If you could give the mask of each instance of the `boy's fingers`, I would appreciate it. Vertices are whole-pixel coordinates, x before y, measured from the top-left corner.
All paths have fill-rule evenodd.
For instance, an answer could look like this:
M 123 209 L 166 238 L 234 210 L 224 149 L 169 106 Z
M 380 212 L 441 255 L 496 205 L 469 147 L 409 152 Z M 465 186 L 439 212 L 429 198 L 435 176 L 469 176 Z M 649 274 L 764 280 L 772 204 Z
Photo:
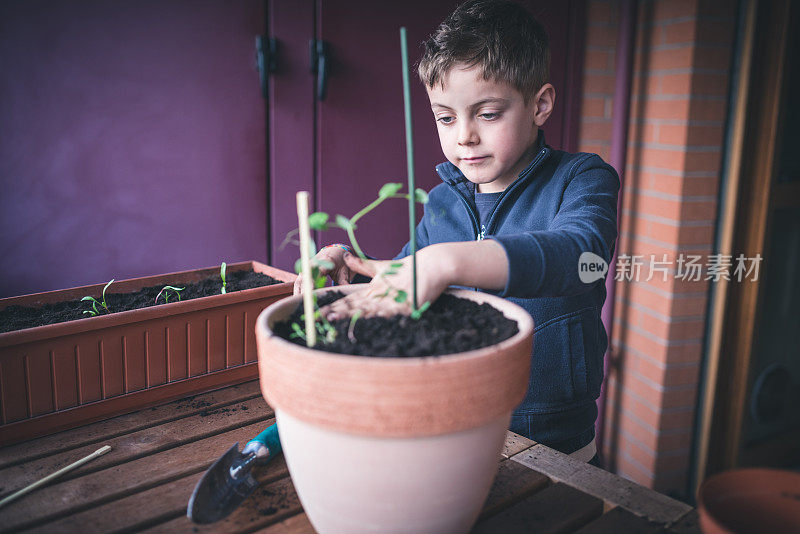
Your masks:
M 293 295 L 297 295 L 301 294 L 302 290 L 302 277 L 298 276 L 295 281 L 293 285 Z
M 350 283 L 350 272 L 348 268 L 343 268 L 338 271 L 335 281 L 337 285 L 346 285 Z
M 380 262 L 372 260 L 363 260 L 354 255 L 345 252 L 344 259 L 347 267 L 352 271 L 366 276 L 373 277 L 377 274 L 378 270 L 377 266 Z
M 399 303 L 389 296 L 376 296 L 366 291 L 350 295 L 334 302 L 320 309 L 321 314 L 329 321 L 337 320 L 352 316 L 355 310 L 359 310 L 361 317 L 390 317 L 400 314 L 407 315 L 411 313 L 411 309 L 407 302 Z

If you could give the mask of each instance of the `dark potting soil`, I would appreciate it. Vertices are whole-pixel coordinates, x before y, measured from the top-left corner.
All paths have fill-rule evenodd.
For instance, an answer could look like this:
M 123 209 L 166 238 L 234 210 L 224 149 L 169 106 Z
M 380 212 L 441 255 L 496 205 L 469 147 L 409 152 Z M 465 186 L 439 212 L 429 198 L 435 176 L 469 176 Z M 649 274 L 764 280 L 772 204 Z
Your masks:
M 5 332 L 87 318 L 83 311 L 92 309 L 92 302 L 77 300 L 48 304 L 37 307 L 30 307 L 11 305 L 0 311 L 0 332 Z M 156 297 L 164 286 L 154 286 L 144 288 L 135 293 L 113 293 L 113 283 L 106 292 L 106 302 L 112 313 L 154 306 Z M 226 289 L 228 293 L 241 290 L 277 284 L 282 282 L 267 275 L 250 270 L 228 272 Z M 180 293 L 181 301 L 219 294 L 223 283 L 218 275 L 213 275 L 198 282 L 187 284 L 169 284 L 184 288 Z M 170 291 L 170 303 L 177 302 L 174 292 Z M 88 294 L 101 302 L 100 289 L 97 294 Z M 164 304 L 163 295 L 158 300 L 159 305 Z M 99 305 L 103 315 L 107 314 Z
M 463 352 L 489 346 L 510 338 L 518 332 L 517 322 L 507 318 L 498 310 L 488 304 L 480 304 L 470 300 L 442 294 L 418 320 L 405 316 L 358 318 L 352 330 L 352 340 L 349 335 L 350 319 L 346 318 L 330 322 L 337 332 L 334 341 L 326 344 L 321 335 L 317 335 L 317 349 L 336 353 L 382 357 L 409 357 L 438 355 Z M 292 337 L 291 323 L 296 323 L 303 329 L 302 305 L 285 321 L 275 324 L 275 334 L 304 347 L 306 342 L 298 337 Z M 327 293 L 318 300 L 321 307 L 341 298 L 345 295 L 336 291 Z

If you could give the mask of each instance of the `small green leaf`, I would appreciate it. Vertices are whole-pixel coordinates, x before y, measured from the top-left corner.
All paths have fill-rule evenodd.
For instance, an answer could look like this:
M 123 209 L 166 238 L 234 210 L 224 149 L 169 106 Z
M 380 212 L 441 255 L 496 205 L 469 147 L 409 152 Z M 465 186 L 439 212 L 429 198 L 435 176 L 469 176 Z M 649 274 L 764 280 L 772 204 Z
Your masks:
M 396 194 L 402 187 L 402 183 L 387 183 L 382 186 L 378 194 L 379 198 L 384 199 L 389 198 Z
M 390 267 L 397 269 L 403 267 L 403 263 L 401 262 L 394 262 L 390 264 Z
M 327 278 L 323 275 L 324 276 L 319 276 L 314 279 L 315 288 L 318 289 L 325 287 L 326 282 Z
M 336 225 L 345 230 L 354 230 L 355 227 L 350 219 L 342 215 L 336 215 Z
M 306 336 L 304 330 L 296 323 L 292 323 L 291 326 L 293 333 L 290 337 L 296 338 L 297 337 L 302 338 L 300 339 L 306 340 Z
M 316 212 L 308 215 L 308 222 L 311 229 L 321 231 L 328 230 L 328 226 L 327 224 L 329 217 L 328 213 L 320 212 Z
M 430 301 L 426 301 L 420 308 L 413 310 L 411 314 L 411 318 L 415 320 L 419 320 L 424 312 L 430 307 Z
M 94 301 L 96 300 L 92 297 L 90 296 L 86 296 L 82 298 L 81 301 Z
M 297 274 L 300 274 L 302 271 L 302 259 L 297 259 L 294 265 L 294 269 Z
M 111 284 L 116 280 L 114 279 L 112 279 L 104 286 L 103 291 L 103 296 L 104 296 L 106 291 Z
M 97 314 L 96 312 L 92 311 L 84 310 L 83 313 L 85 314 L 89 314 L 91 316 L 96 316 Z
M 427 204 L 429 200 L 428 194 L 422 188 L 416 188 L 414 194 L 415 202 L 423 204 Z
M 397 294 L 394 298 L 395 302 L 399 303 L 403 303 L 407 300 L 408 296 L 407 292 L 402 290 L 397 290 Z

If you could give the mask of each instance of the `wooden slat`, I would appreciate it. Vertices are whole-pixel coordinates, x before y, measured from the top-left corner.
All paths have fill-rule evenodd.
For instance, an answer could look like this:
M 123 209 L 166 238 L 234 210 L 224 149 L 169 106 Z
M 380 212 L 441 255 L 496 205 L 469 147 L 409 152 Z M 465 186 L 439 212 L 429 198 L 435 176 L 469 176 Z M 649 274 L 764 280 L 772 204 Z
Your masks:
M 692 510 L 681 518 L 674 524 L 668 528 L 667 532 L 670 534 L 700 534 L 701 530 L 699 524 L 699 515 L 697 510 Z
M 658 534 L 664 532 L 664 525 L 651 522 L 644 518 L 638 516 L 622 508 L 617 507 L 593 521 L 576 532 L 576 534 Z
M 204 471 L 226 450 L 237 440 L 241 445 L 274 422 L 274 418 L 142 458 L 47 487 L 24 497 L 10 506 L 0 509 L 0 530 L 24 528 L 50 521 L 54 521 L 72 513 L 78 512 L 158 486 L 168 484 L 176 479 L 196 473 L 198 481 Z M 289 476 L 282 455 L 275 460 L 276 465 L 270 469 L 272 478 Z
M 245 401 L 260 396 L 259 384 L 256 380 L 242 384 L 191 397 L 159 406 L 120 416 L 104 421 L 83 426 L 79 428 L 57 433 L 0 449 L 0 468 L 48 456 L 57 450 L 63 452 L 86 445 L 95 444 L 108 439 L 169 422 L 233 403 Z
M 273 415 L 263 399 L 258 398 L 216 409 L 169 423 L 145 429 L 101 442 L 112 446 L 112 450 L 103 456 L 65 475 L 61 480 L 67 480 L 191 442 L 223 432 L 265 420 Z M 16 465 L 0 470 L 0 479 L 6 489 L 18 489 L 63 467 L 97 449 L 97 444 L 85 446 L 63 453 L 59 452 L 47 457 Z
M 261 534 L 316 534 L 316 532 L 305 513 L 300 513 L 270 527 L 262 531 Z
M 293 508 L 283 509 L 272 503 L 282 500 L 266 499 L 258 491 L 228 518 L 212 525 L 204 526 L 191 524 L 184 516 L 155 527 L 150 531 L 161 532 L 176 532 L 187 531 L 191 527 L 198 532 L 242 532 L 273 525 L 266 532 L 313 533 L 313 528 L 302 510 Z M 518 464 L 510 465 L 510 462 L 501 461 L 500 468 L 493 487 L 484 509 L 498 510 L 510 505 L 534 491 L 545 486 L 550 481 L 546 477 Z M 517 446 L 521 443 L 516 434 L 510 433 L 506 441 L 506 448 Z M 292 503 L 298 499 L 290 483 L 283 498 Z M 283 517 L 290 512 L 298 514 L 276 523 L 276 516 Z
M 496 533 L 535 532 L 539 534 L 553 534 L 573 531 L 603 514 L 603 501 L 567 485 L 559 483 L 532 495 L 477 524 L 473 530 L 473 534 Z
M 612 506 L 619 506 L 651 521 L 659 523 L 671 523 L 678 520 L 692 509 L 688 505 L 596 467 L 573 459 L 562 453 L 541 445 L 537 445 L 508 460 L 518 462 L 547 476 L 555 481 L 562 482 L 603 500 Z
M 489 517 L 519 501 L 531 494 L 544 488 L 550 481 L 547 477 L 516 462 L 502 461 L 481 514 L 479 521 Z
M 501 455 L 505 458 L 509 458 L 514 455 L 537 444 L 536 442 L 513 432 L 509 431 L 507 435 Z
M 269 526 L 301 513 L 302 508 L 289 478 L 285 477 L 271 483 L 259 486 L 250 497 L 246 500 L 228 517 L 218 522 L 208 525 L 197 525 L 191 522 L 184 514 L 170 521 L 159 524 L 147 530 L 149 534 L 161 533 L 170 534 L 178 532 L 215 533 L 226 534 L 242 532 L 249 532 Z M 184 513 L 186 505 L 184 501 Z

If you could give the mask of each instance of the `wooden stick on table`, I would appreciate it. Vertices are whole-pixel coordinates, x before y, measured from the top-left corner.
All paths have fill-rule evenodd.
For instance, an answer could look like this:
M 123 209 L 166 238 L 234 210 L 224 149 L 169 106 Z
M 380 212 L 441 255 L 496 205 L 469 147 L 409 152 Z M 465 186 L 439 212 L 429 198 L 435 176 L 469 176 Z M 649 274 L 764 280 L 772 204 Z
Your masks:
M 111 446 L 106 445 L 93 453 L 55 472 L 43 478 L 0 500 L 0 507 L 1 507 L 26 494 L 32 491 L 54 479 L 102 455 L 111 450 Z

